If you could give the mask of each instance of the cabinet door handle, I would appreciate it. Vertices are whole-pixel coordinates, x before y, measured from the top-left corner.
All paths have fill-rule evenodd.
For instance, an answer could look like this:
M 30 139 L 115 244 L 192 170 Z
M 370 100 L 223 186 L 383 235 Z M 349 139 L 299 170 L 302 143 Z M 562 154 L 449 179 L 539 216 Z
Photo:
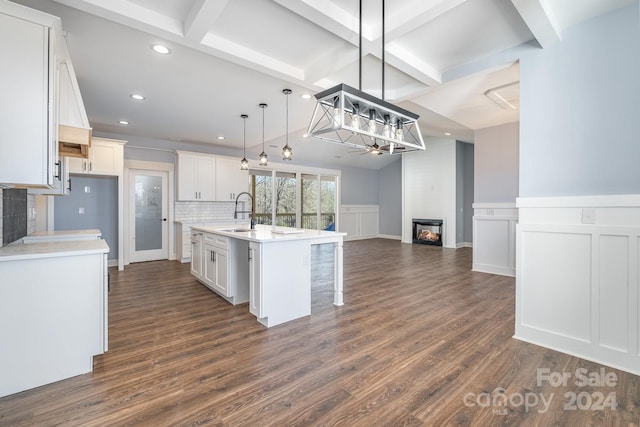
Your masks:
M 85 171 L 87 170 L 87 162 L 88 161 L 84 160 L 82 162 L 82 170 Z
M 252 260 L 251 253 L 251 248 L 248 248 L 248 261 L 251 261 Z
M 68 181 L 68 191 L 72 191 L 72 187 L 71 178 L 69 178 Z
M 89 171 L 92 171 L 92 162 L 89 162 Z
M 61 178 L 62 173 L 61 168 L 61 160 L 55 163 L 55 164 L 57 168 L 57 175 L 53 176 L 60 181 L 61 181 L 62 176 Z
M 216 261 L 215 256 L 215 252 L 212 251 L 211 253 L 212 255 L 212 262 L 215 262 Z

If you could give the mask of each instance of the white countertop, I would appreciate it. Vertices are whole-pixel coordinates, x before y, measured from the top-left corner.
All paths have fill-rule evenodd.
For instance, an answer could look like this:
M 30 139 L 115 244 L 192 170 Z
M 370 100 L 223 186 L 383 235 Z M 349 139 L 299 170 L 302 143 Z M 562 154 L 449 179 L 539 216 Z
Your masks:
M 24 244 L 20 241 L 15 242 L 4 247 L 0 248 L 0 262 L 30 259 L 72 256 L 90 254 L 105 253 L 109 253 L 109 248 L 105 240 L 96 239 L 94 240 L 69 240 L 50 242 L 44 242 Z
M 301 229 L 293 229 L 286 227 L 275 227 L 276 231 L 283 231 L 285 234 L 277 233 L 273 233 L 274 227 L 269 225 L 256 225 L 256 229 L 248 231 L 224 231 L 234 227 L 225 226 L 221 227 L 192 227 L 192 229 L 234 238 L 244 240 L 262 243 L 269 243 L 282 241 L 301 240 L 339 240 L 348 233 L 317 230 Z M 297 232 L 288 234 L 286 233 L 294 230 Z M 236 227 L 243 228 L 246 226 Z
M 84 230 L 67 230 L 45 231 L 39 231 L 31 233 L 24 237 L 53 237 L 51 238 L 60 237 L 86 236 L 91 236 L 100 237 L 102 232 L 98 229 L 86 229 Z

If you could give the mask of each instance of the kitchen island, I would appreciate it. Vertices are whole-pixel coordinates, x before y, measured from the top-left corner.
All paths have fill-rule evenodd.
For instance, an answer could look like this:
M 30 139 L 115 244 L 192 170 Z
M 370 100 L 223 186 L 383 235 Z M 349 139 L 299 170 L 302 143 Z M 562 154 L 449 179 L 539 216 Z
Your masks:
M 343 239 L 346 233 L 257 225 L 255 231 L 247 228 L 192 227 L 192 249 L 191 272 L 200 282 L 233 304 L 249 302 L 249 310 L 261 324 L 270 327 L 311 314 L 311 245 L 334 244 L 334 306 L 343 305 Z

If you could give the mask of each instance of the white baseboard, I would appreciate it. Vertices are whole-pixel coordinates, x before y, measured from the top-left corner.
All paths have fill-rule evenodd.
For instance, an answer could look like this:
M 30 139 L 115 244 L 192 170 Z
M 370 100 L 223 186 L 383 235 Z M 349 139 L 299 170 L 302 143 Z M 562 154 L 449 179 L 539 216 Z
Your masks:
M 113 260 L 108 260 L 108 267 L 118 267 L 118 259 L 111 259 Z
M 472 271 L 506 276 L 515 277 L 516 275 L 515 269 L 503 266 L 485 265 L 473 263 L 472 267 Z
M 401 236 L 399 235 L 393 235 L 379 234 L 378 237 L 381 238 L 389 239 L 394 240 L 401 240 Z
M 457 242 L 456 245 L 456 249 L 463 248 L 463 247 L 467 247 L 472 248 L 473 246 L 471 242 Z

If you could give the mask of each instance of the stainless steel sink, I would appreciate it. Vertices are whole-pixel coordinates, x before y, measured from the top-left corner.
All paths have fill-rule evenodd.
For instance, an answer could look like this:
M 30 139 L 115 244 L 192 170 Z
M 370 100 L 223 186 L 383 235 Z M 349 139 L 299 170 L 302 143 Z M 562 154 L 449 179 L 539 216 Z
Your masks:
M 255 231 L 250 229 L 244 228 L 234 228 L 230 229 L 225 229 L 221 231 L 228 232 L 248 232 Z

